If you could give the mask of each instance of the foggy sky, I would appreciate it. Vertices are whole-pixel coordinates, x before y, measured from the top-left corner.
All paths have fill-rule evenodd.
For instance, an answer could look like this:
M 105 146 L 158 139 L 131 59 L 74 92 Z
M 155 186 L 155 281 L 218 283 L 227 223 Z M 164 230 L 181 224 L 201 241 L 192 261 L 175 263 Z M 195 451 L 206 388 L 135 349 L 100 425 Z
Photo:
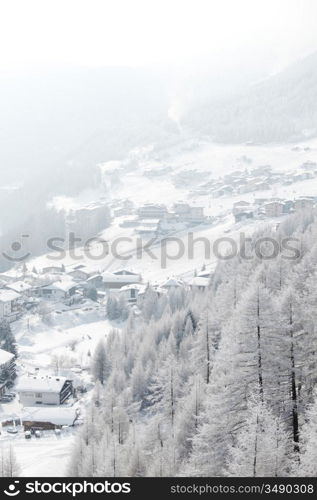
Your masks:
M 29 66 L 62 64 L 83 65 L 121 65 L 125 66 L 163 64 L 181 65 L 208 60 L 220 66 L 236 58 L 256 61 L 259 57 L 270 62 L 272 69 L 286 64 L 317 48 L 317 31 L 314 26 L 317 15 L 317 2 L 313 0 L 163 0 L 67 0 L 9 0 L 0 0 L 0 69 L 22 69 Z

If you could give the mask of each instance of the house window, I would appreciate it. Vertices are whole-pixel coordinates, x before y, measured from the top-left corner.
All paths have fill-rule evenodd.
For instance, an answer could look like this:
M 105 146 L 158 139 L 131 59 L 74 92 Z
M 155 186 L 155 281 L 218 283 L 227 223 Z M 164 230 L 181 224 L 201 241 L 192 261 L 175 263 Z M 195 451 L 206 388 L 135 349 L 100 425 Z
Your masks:
M 38 398 L 42 398 L 42 393 L 35 393 L 35 397 Z
M 131 298 L 136 298 L 136 290 L 135 289 L 131 289 Z

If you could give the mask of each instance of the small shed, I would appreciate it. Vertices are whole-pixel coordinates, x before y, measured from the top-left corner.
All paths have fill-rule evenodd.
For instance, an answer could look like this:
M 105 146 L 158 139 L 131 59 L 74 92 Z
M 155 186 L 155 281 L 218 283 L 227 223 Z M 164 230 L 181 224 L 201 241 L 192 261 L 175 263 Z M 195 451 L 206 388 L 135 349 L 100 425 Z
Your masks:
M 196 276 L 198 277 L 194 277 L 189 283 L 190 288 L 193 290 L 197 290 L 202 291 L 206 289 L 209 285 L 210 281 L 210 278 L 206 277 L 202 277 Z
M 134 303 L 137 301 L 138 295 L 144 293 L 145 289 L 146 289 L 146 285 L 142 284 L 133 284 L 129 285 L 126 285 L 121 288 L 120 288 L 119 292 L 120 296 L 122 296 L 130 303 Z
M 64 426 L 68 426 L 70 427 L 75 425 L 79 418 L 79 411 L 73 407 L 45 407 L 25 407 L 21 417 L 23 427 L 25 431 L 33 429 L 46 430 L 60 429 Z

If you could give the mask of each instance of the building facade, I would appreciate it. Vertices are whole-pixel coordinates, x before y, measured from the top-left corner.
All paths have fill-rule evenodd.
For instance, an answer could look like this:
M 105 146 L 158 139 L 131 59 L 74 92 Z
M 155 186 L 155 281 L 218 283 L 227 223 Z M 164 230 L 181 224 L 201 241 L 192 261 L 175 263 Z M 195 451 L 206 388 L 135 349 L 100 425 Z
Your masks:
M 21 377 L 17 385 L 16 390 L 19 396 L 20 403 L 24 406 L 34 406 L 43 404 L 46 405 L 60 405 L 62 404 L 73 395 L 73 388 L 72 381 L 67 379 L 64 377 L 48 377 L 50 376 L 40 377 L 27 376 L 25 377 Z

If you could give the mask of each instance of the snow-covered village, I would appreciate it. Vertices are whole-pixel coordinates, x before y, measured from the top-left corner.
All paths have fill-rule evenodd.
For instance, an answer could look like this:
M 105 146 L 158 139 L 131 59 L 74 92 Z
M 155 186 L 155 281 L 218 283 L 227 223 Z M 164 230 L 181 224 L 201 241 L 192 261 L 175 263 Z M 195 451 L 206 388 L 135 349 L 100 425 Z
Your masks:
M 249 493 L 245 486 L 259 486 L 263 477 L 277 481 L 275 492 L 264 482 L 265 493 L 286 493 L 280 487 L 316 488 L 304 478 L 317 478 L 317 241 L 317 32 L 311 20 L 316 18 L 317 6 L 308 0 L 174 1 L 158 3 L 141 0 L 48 2 L 14 0 L 20 14 L 14 40 L 8 27 L 16 24 L 16 12 L 10 5 L 3 7 L 2 46 L 12 47 L 0 60 L 0 478 L 16 478 L 3 492 L 12 497 L 23 491 L 23 478 L 43 478 L 98 479 L 121 480 L 143 478 L 177 478 L 177 493 L 188 493 L 189 478 L 224 479 L 208 486 L 235 485 L 232 478 L 257 479 L 230 492 Z

